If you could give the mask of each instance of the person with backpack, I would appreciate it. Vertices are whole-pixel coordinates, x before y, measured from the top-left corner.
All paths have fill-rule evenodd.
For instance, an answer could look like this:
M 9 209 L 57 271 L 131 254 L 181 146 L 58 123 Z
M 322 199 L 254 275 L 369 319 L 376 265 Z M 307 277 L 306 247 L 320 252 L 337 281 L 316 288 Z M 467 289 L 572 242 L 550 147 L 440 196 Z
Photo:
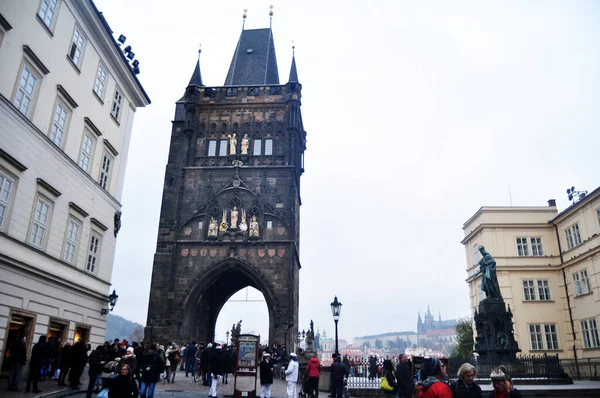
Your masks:
M 156 344 L 150 344 L 147 349 L 147 352 L 143 355 L 140 366 L 142 379 L 140 387 L 140 396 L 143 398 L 153 398 L 156 384 L 159 381 L 160 375 L 164 370 L 165 366 L 165 362 L 160 355 L 156 352 Z
M 166 376 L 166 381 L 169 383 L 173 383 L 177 369 L 179 363 L 181 359 L 179 350 L 176 344 L 172 343 L 166 351 L 166 355 L 168 363 L 166 370 L 167 375 Z

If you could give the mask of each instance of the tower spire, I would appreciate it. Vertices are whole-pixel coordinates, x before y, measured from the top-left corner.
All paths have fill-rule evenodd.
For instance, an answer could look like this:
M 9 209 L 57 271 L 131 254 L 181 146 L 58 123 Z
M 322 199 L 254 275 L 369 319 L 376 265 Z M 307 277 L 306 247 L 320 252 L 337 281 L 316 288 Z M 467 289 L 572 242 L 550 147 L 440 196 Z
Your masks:
M 269 12 L 270 20 L 270 29 L 272 28 L 272 24 L 273 12 L 273 7 L 275 6 L 271 5 L 269 6 L 270 10 Z
M 244 9 L 243 17 L 243 21 L 242 32 L 245 28 L 245 24 L 247 16 L 248 9 Z
M 196 85 L 197 86 L 203 86 L 201 74 L 200 69 L 200 63 L 201 45 L 199 45 L 198 53 L 198 57 L 196 66 L 192 76 L 189 82 L 188 86 Z
M 295 59 L 295 46 L 292 41 L 292 48 L 293 54 L 290 72 L 289 78 L 288 82 L 298 82 L 298 77 Z

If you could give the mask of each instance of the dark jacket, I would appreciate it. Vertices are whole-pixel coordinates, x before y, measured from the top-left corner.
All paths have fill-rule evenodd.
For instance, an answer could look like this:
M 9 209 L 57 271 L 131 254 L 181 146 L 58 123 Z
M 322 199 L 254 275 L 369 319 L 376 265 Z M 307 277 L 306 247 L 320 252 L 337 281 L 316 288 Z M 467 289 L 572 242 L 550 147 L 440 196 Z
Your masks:
M 222 349 L 215 349 L 211 359 L 210 360 L 210 372 L 216 375 L 222 375 L 223 373 L 223 356 Z
M 474 381 L 470 386 L 461 379 L 459 379 L 455 382 L 453 382 L 449 385 L 452 392 L 454 398 L 482 398 L 482 391 L 479 385 L 477 385 Z
M 68 344 L 69 345 L 65 344 L 62 348 L 60 352 L 59 363 L 60 368 L 64 370 L 64 369 L 68 369 L 72 366 L 71 365 L 72 345 Z
M 46 336 L 41 336 L 38 342 L 33 346 L 30 359 L 30 368 L 39 372 L 43 362 L 43 358 L 45 357 L 46 353 Z
M 520 391 L 513 387 L 510 392 L 508 396 L 508 398 L 522 398 Z M 489 398 L 494 398 L 494 391 L 491 391 L 489 395 Z
M 262 360 L 260 363 L 259 367 L 260 373 L 260 384 L 262 385 L 269 384 L 273 384 L 273 363 L 270 361 Z
M 411 368 L 408 363 L 399 362 L 397 365 L 396 375 L 396 379 L 398 384 L 398 392 L 402 395 L 410 395 L 414 394 L 415 390 L 414 382 L 412 373 Z
M 189 344 L 191 345 L 188 345 L 185 352 L 185 356 L 186 360 L 195 360 L 195 356 L 198 350 L 198 347 L 195 345 Z
M 207 347 L 202 351 L 200 359 L 200 364 L 202 371 L 206 373 L 211 371 L 210 367 L 211 359 L 213 354 L 212 349 Z
M 71 354 L 71 367 L 75 370 L 83 370 L 87 361 L 87 346 L 83 341 L 79 341 L 72 346 Z
M 234 356 L 234 352 L 229 348 L 225 349 L 224 349 L 222 354 L 223 356 L 223 372 L 226 373 L 234 373 L 235 361 Z
M 142 380 L 147 384 L 151 384 L 155 383 L 159 380 L 160 374 L 164 371 L 165 367 L 165 362 L 162 360 L 161 356 L 154 352 L 148 352 L 142 356 L 140 365 L 142 377 Z
M 344 377 L 348 375 L 348 370 L 345 364 L 340 361 L 338 357 L 332 364 L 331 367 L 331 377 L 332 381 L 339 381 L 343 379 Z
M 89 374 L 98 374 L 102 373 L 103 368 L 105 364 L 109 358 L 97 349 L 92 351 L 89 357 Z
M 10 349 L 10 354 L 13 362 L 15 363 L 22 364 L 20 365 L 25 364 L 26 360 L 26 348 L 25 344 L 22 339 L 18 339 Z
M 111 387 L 108 393 L 108 398 L 115 398 L 138 397 L 138 389 L 136 383 L 130 375 L 125 376 L 121 375 L 114 379 Z

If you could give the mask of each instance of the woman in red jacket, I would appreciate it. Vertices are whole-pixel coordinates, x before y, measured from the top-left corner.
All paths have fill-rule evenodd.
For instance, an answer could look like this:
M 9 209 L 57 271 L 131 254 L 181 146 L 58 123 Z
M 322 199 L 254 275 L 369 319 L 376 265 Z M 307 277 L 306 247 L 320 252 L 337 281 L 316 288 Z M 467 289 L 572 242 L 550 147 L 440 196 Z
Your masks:
M 432 358 L 426 358 L 421 371 L 421 374 L 426 377 L 422 384 L 421 394 L 421 398 L 451 398 L 453 397 L 451 389 L 442 381 L 447 377 L 447 372 L 446 365 L 441 362 L 438 358 L 434 357 Z
M 314 354 L 307 364 L 306 371 L 308 375 L 309 388 L 308 393 L 310 398 L 318 398 L 318 389 L 320 373 L 320 362 L 318 358 L 317 354 Z

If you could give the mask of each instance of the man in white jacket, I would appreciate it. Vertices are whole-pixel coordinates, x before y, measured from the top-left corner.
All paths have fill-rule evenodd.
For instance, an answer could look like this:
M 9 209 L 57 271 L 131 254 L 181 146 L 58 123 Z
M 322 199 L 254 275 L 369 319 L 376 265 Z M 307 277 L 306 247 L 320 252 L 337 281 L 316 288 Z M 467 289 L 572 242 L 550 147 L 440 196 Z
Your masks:
M 296 398 L 297 394 L 296 393 L 296 387 L 298 379 L 299 367 L 297 355 L 294 353 L 290 353 L 290 361 L 287 369 L 285 372 L 287 384 L 287 398 Z

